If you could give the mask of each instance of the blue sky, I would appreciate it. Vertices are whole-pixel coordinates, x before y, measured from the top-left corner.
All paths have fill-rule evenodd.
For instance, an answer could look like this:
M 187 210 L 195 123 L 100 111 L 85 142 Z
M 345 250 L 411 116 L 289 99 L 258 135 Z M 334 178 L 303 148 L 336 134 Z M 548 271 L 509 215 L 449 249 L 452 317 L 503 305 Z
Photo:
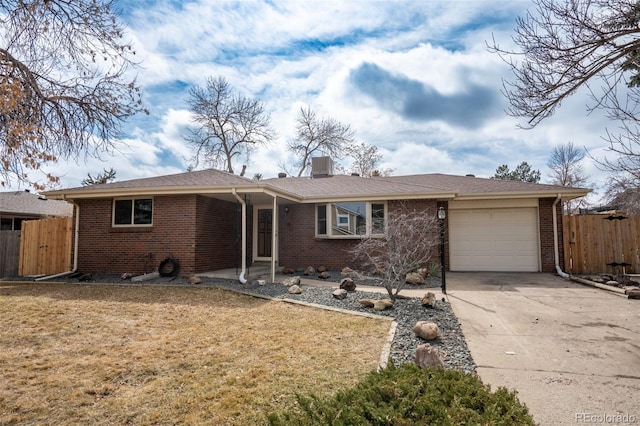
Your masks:
M 364 1 L 161 1 L 120 1 L 121 14 L 141 65 L 136 74 L 151 115 L 135 117 L 125 125 L 126 135 L 114 156 L 70 165 L 64 163 L 48 168 L 55 173 L 63 174 L 62 187 L 78 186 L 87 173 L 94 174 L 113 166 L 120 180 L 185 171 L 192 157 L 182 137 L 191 120 L 186 105 L 189 88 L 203 83 L 208 76 L 224 76 L 240 94 L 258 98 L 264 103 L 278 136 L 272 145 L 253 154 L 248 162 L 247 177 L 260 173 L 266 178 L 275 177 L 284 163 L 293 171 L 292 160 L 284 148 L 293 135 L 298 109 L 308 105 L 320 116 L 332 117 L 352 126 L 358 141 L 377 146 L 384 157 L 380 167 L 393 169 L 395 175 L 426 173 L 472 174 L 489 178 L 502 163 L 514 168 L 524 160 L 542 172 L 544 183 L 550 179 L 546 164 L 553 146 L 571 141 L 601 158 L 605 144 L 601 138 L 610 122 L 596 113 L 588 116 L 585 107 L 589 99 L 580 93 L 566 100 L 556 115 L 533 130 L 518 130 L 518 120 L 505 114 L 506 102 L 501 94 L 502 78 L 510 76 L 505 62 L 487 50 L 486 43 L 494 37 L 504 46 L 509 46 L 516 18 L 533 5 L 528 1 Z M 583 165 L 596 184 L 602 184 L 605 176 L 587 159 Z

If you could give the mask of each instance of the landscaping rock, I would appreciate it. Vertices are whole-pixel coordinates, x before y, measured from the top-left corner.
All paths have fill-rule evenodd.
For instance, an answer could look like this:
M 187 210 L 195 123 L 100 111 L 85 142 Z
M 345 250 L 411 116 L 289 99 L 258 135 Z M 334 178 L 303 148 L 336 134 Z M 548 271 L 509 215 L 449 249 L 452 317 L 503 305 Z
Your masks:
M 322 272 L 318 277 L 323 279 L 327 279 L 331 278 L 331 273 L 326 271 L 324 272 Z
M 617 287 L 618 287 L 620 283 L 618 281 L 612 280 L 610 280 L 605 283 L 605 284 L 610 286 Z
M 393 307 L 393 303 L 394 302 L 389 299 L 381 299 L 375 301 L 373 307 L 374 310 L 378 311 L 382 311 L 389 308 Z
M 423 369 L 426 368 L 444 368 L 444 363 L 441 357 L 438 349 L 434 347 L 429 344 L 422 344 L 418 346 L 416 353 L 416 359 L 415 361 L 418 366 Z
M 427 321 L 418 321 L 413 328 L 413 332 L 419 337 L 423 339 L 428 341 L 436 339 L 438 336 L 438 328 L 437 324 Z
M 429 308 L 435 308 L 436 306 L 436 298 L 434 293 L 432 292 L 427 292 L 423 298 L 422 297 L 421 302 L 422 306 Z
M 293 268 L 288 267 L 284 267 L 282 270 L 282 273 L 285 274 L 291 275 L 292 274 L 295 272 Z
M 436 348 L 427 343 L 421 344 L 416 351 L 416 364 L 421 368 L 444 368 L 444 362 L 440 355 L 440 351 Z
M 419 268 L 417 271 L 417 273 L 421 275 L 422 277 L 426 279 L 429 275 L 429 273 L 428 268 Z
M 283 280 L 282 284 L 289 287 L 296 285 L 297 287 L 300 283 L 300 277 L 298 276 L 292 276 L 294 277 L 287 278 L 284 280 Z
M 202 283 L 202 279 L 200 277 L 193 275 L 189 278 L 190 283 L 195 285 L 200 284 Z
M 128 280 L 132 278 L 133 276 L 133 274 L 131 273 L 123 273 L 121 276 L 121 280 Z
M 627 295 L 628 299 L 640 299 L 640 290 L 631 290 L 627 292 Z
M 302 289 L 297 285 L 293 285 L 289 287 L 288 292 L 290 294 L 300 294 L 302 293 Z
M 346 277 L 346 278 L 341 279 L 339 288 L 345 290 L 349 292 L 352 292 L 356 290 L 356 285 L 352 278 Z
M 405 279 L 408 284 L 415 285 L 421 285 L 425 284 L 425 280 L 423 276 L 419 273 L 415 272 L 408 273 Z
M 132 282 L 141 282 L 159 278 L 160 276 L 159 272 L 155 270 L 155 272 L 133 277 L 131 279 Z
M 320 266 L 317 268 L 317 272 L 322 273 L 322 272 L 326 272 L 328 270 L 326 266 Z
M 354 272 L 351 268 L 347 267 L 344 267 L 341 272 L 342 276 L 350 277 L 353 272 Z
M 373 308 L 375 303 L 375 300 L 373 299 L 362 299 L 358 301 L 362 306 L 370 308 Z
M 332 294 L 334 298 L 341 300 L 345 299 L 346 298 L 348 293 L 347 290 L 343 289 L 336 289 Z
M 311 267 L 313 266 L 309 266 L 305 269 L 304 274 L 304 275 L 311 276 L 315 274 L 316 272 L 315 268 Z

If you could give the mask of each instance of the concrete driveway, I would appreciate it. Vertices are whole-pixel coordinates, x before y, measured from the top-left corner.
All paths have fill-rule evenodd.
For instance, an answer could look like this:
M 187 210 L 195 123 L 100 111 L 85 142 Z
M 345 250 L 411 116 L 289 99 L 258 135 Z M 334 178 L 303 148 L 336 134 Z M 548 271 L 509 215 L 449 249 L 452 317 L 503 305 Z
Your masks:
M 617 294 L 575 283 L 550 274 L 478 273 L 449 273 L 447 277 L 448 298 L 460 322 L 470 350 L 478 367 L 477 371 L 485 383 L 517 390 L 520 400 L 527 404 L 537 423 L 542 425 L 563 424 L 640 424 L 640 300 L 629 300 Z

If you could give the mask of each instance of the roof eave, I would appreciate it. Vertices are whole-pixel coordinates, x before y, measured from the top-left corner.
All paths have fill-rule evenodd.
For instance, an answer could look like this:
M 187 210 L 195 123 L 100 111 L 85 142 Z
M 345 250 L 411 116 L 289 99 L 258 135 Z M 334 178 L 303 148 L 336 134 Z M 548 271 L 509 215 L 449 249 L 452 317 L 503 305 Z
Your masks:
M 91 190 L 87 189 L 77 191 L 59 190 L 51 191 L 43 193 L 50 199 L 62 199 L 64 200 L 75 199 L 126 197 L 144 195 L 150 195 L 154 196 L 163 195 L 180 195 L 203 194 L 214 194 L 218 193 L 231 194 L 234 188 L 236 191 L 245 193 L 252 192 L 264 192 L 264 188 L 260 186 L 253 186 L 249 187 L 238 185 L 212 186 L 208 186 L 156 187 L 120 188 Z
M 400 194 L 376 194 L 354 195 L 324 196 L 310 196 L 302 197 L 301 203 L 348 202 L 369 201 L 405 200 L 426 199 L 432 199 L 443 200 L 456 198 L 456 192 L 434 192 L 432 193 Z
M 471 200 L 504 199 L 546 198 L 556 198 L 559 196 L 565 201 L 585 196 L 593 191 L 590 189 L 582 189 L 568 188 L 565 190 L 560 189 L 556 191 L 550 190 L 532 192 L 532 191 L 505 192 L 483 193 L 459 194 L 455 199 L 460 201 Z

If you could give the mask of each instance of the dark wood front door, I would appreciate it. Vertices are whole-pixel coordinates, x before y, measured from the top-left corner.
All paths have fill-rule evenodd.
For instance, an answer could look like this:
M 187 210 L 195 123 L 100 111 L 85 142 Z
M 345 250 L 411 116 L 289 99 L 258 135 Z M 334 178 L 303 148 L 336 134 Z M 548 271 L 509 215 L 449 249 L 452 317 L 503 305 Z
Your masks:
M 272 256 L 272 240 L 273 236 L 272 223 L 272 209 L 258 209 L 257 250 L 257 257 L 262 258 L 267 258 Z

